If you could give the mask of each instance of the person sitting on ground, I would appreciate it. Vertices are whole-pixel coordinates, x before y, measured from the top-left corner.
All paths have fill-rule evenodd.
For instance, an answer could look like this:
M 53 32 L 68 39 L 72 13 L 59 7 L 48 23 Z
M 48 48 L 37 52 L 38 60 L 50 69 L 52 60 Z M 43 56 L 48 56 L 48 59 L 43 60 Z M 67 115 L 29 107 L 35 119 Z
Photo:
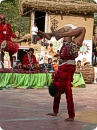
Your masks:
M 85 62 L 84 65 L 85 66 L 89 67 L 90 66 L 90 62 Z
M 53 44 L 51 42 L 48 48 L 50 56 L 51 55 L 53 56 L 57 53 L 55 52 L 54 52 L 53 48 Z
M 53 67 L 54 71 L 57 71 L 58 69 L 58 65 L 57 60 L 53 60 Z
M 23 59 L 23 63 L 21 64 L 23 64 L 23 68 L 29 70 L 29 69 L 33 69 L 35 65 L 39 64 L 38 63 L 34 54 L 34 49 L 33 48 L 29 48 L 28 53 L 29 54 L 24 55 Z
M 67 105 L 68 115 L 69 117 L 64 121 L 74 121 L 75 113 L 73 99 L 72 90 L 72 86 L 71 82 L 73 81 L 73 76 L 76 69 L 75 57 L 76 59 L 78 56 L 78 52 L 80 48 L 82 45 L 85 35 L 86 31 L 85 27 L 80 27 L 73 29 L 69 26 L 64 26 L 64 27 L 56 31 L 52 28 L 52 33 L 45 33 L 41 31 L 38 32 L 38 33 L 40 36 L 45 38 L 49 40 L 53 37 L 55 37 L 57 41 L 58 40 L 64 37 L 64 42 L 62 48 L 61 46 L 60 55 L 60 59 L 64 62 L 58 66 L 58 72 L 57 70 L 53 76 L 52 74 L 52 82 L 50 86 L 48 87 L 50 95 L 53 97 L 54 97 L 53 106 L 53 113 L 49 113 L 46 115 L 57 116 L 59 110 L 59 106 L 61 97 L 61 94 L 65 93 L 66 95 Z
M 52 62 L 52 58 L 48 58 L 47 69 L 48 71 L 53 70 Z
M 17 60 L 16 62 L 16 66 L 14 66 L 14 69 L 22 69 L 22 64 L 20 60 Z
M 77 63 L 77 67 L 81 67 L 81 60 L 78 60 Z
M 11 57 L 13 58 L 13 67 L 17 66 L 16 65 L 16 56 Z
M 45 46 L 46 48 L 47 50 L 49 45 L 49 44 L 47 40 L 44 38 L 41 40 L 41 46 Z

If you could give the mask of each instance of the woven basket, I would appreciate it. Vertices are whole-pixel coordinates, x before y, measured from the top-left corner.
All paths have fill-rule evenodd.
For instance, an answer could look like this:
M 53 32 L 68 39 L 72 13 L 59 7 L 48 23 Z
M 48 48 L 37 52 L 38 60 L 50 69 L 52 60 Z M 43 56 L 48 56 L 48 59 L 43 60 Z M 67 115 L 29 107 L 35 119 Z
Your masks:
M 84 66 L 80 69 L 78 68 L 77 67 L 76 72 L 81 72 L 83 76 L 85 83 L 93 83 L 94 81 L 94 67 L 92 66 Z

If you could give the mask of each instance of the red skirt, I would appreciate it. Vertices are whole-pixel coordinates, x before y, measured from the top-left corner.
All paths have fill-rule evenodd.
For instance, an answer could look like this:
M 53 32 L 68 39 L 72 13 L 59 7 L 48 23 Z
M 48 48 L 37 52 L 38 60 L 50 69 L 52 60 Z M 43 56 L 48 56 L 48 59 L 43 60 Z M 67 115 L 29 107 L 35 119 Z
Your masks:
M 11 41 L 7 41 L 7 43 L 5 49 L 6 52 L 10 52 L 12 55 L 18 52 L 19 46 L 19 45 Z

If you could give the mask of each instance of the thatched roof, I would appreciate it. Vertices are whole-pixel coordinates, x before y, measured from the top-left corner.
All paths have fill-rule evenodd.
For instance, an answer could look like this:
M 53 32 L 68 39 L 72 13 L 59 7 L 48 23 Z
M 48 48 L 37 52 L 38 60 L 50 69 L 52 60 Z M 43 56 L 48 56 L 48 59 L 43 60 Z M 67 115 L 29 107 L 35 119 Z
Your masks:
M 20 4 L 21 12 L 22 14 L 28 12 L 33 11 L 31 10 L 40 11 L 46 12 L 57 13 L 63 13 L 67 14 L 70 13 L 85 13 L 83 14 L 92 13 L 96 13 L 97 11 L 97 4 L 93 3 L 91 3 L 79 0 L 20 0 Z

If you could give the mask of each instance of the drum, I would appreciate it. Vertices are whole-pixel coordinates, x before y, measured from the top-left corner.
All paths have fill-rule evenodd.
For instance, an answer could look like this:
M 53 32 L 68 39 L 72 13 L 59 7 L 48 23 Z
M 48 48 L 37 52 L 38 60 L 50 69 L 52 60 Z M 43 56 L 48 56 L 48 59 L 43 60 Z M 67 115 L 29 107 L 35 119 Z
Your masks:
M 92 66 L 84 66 L 81 68 L 76 68 L 76 72 L 79 73 L 77 72 L 81 72 L 84 79 L 85 83 L 93 83 L 94 81 L 95 76 L 94 71 L 94 67 Z
M 37 70 L 39 70 L 41 67 L 41 65 L 39 64 L 35 65 L 34 64 L 34 69 Z

